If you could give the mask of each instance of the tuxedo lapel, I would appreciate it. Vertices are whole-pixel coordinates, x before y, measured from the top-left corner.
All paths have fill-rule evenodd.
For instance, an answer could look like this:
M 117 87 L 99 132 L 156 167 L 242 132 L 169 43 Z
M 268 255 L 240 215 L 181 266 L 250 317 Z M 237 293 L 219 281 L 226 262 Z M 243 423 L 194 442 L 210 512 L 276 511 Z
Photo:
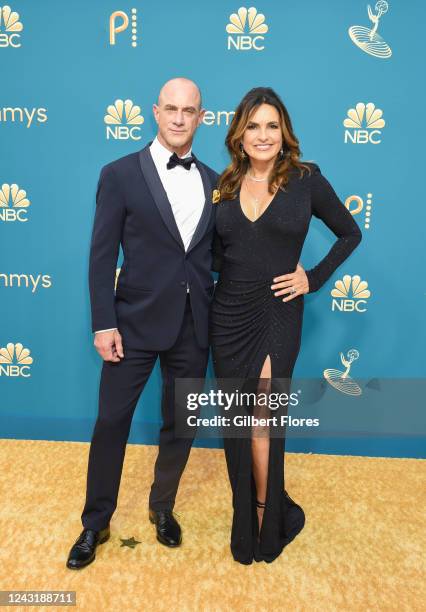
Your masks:
M 195 156 L 193 156 L 197 167 L 201 175 L 205 196 L 205 200 L 202 213 L 198 224 L 188 247 L 188 252 L 196 246 L 196 245 L 201 239 L 208 227 L 213 207 L 211 199 L 212 199 L 212 192 L 213 188 L 208 174 L 204 167 Z
M 183 242 L 169 201 L 165 190 L 159 176 L 149 149 L 149 144 L 139 152 L 139 160 L 142 172 L 155 203 L 166 226 L 171 234 L 181 247 L 185 250 Z

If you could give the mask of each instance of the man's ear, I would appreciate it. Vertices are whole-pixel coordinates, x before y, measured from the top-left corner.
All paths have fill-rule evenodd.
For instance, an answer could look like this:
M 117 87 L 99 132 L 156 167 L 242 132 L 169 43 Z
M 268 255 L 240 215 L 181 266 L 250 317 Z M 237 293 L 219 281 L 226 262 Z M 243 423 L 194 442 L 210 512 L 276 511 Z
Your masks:
M 158 125 L 159 117 L 158 119 L 159 112 L 159 108 L 157 104 L 153 104 L 153 113 L 155 120 L 157 123 Z
M 206 110 L 207 109 L 202 108 L 199 113 L 198 124 L 198 126 L 202 123 Z

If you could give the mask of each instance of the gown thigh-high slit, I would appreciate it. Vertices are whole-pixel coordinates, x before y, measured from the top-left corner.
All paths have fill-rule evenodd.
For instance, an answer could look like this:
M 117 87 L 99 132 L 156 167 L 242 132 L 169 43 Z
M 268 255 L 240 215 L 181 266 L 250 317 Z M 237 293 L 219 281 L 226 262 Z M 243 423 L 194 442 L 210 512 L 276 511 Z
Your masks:
M 275 296 L 271 286 L 275 277 L 295 271 L 312 216 L 320 217 L 338 238 L 318 265 L 306 272 L 309 284 L 309 292 L 316 291 L 348 256 L 360 241 L 360 231 L 351 214 L 342 203 L 315 163 L 310 163 L 311 173 L 300 174 L 299 170 L 293 169 L 284 191 L 279 189 L 264 212 L 253 223 L 243 212 L 239 198 L 218 202 L 216 210 L 216 232 L 213 247 L 213 269 L 219 272 L 211 310 L 210 338 L 215 376 L 219 379 L 240 379 L 258 382 L 265 361 L 269 354 L 271 369 L 271 390 L 290 393 L 291 378 L 300 347 L 305 296 L 299 295 L 286 302 Z M 260 534 L 256 506 L 256 489 L 252 467 L 252 441 L 250 437 L 224 438 L 224 448 L 228 473 L 232 492 L 233 514 L 231 534 L 231 552 L 236 561 L 247 564 L 258 561 L 272 562 L 304 527 L 305 516 L 301 506 L 291 499 L 285 488 L 284 477 L 285 426 L 269 436 L 269 454 L 265 506 Z

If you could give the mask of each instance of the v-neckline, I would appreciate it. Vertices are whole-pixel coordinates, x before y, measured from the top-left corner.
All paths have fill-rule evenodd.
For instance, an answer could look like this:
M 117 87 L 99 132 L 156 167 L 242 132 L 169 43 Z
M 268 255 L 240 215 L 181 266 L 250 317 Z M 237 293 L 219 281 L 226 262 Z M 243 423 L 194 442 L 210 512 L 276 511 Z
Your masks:
M 269 209 L 273 203 L 279 191 L 279 189 L 277 189 L 277 190 L 267 206 L 260 215 L 256 219 L 252 221 L 245 213 L 242 207 L 241 200 L 241 189 L 238 198 L 239 208 L 244 218 L 250 223 L 254 225 L 255 224 L 261 219 L 262 219 L 265 214 Z

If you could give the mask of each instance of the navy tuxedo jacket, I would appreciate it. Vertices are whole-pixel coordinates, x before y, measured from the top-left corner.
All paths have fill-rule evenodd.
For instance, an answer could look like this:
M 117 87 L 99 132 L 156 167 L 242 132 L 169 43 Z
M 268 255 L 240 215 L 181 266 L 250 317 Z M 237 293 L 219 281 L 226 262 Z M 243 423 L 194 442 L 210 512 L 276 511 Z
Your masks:
M 139 153 L 133 153 L 104 166 L 101 171 L 96 196 L 96 209 L 90 250 L 89 279 L 93 331 L 117 327 L 123 337 L 124 349 L 129 348 L 161 351 L 170 348 L 177 338 L 182 323 L 189 284 L 196 339 L 201 347 L 208 347 L 208 313 L 214 290 L 214 283 L 211 275 L 212 243 L 215 215 L 212 193 L 215 188 L 218 174 L 195 158 L 204 185 L 205 201 L 200 221 L 186 252 L 170 205 L 147 144 Z M 124 254 L 124 260 L 114 293 L 116 267 L 120 243 Z

